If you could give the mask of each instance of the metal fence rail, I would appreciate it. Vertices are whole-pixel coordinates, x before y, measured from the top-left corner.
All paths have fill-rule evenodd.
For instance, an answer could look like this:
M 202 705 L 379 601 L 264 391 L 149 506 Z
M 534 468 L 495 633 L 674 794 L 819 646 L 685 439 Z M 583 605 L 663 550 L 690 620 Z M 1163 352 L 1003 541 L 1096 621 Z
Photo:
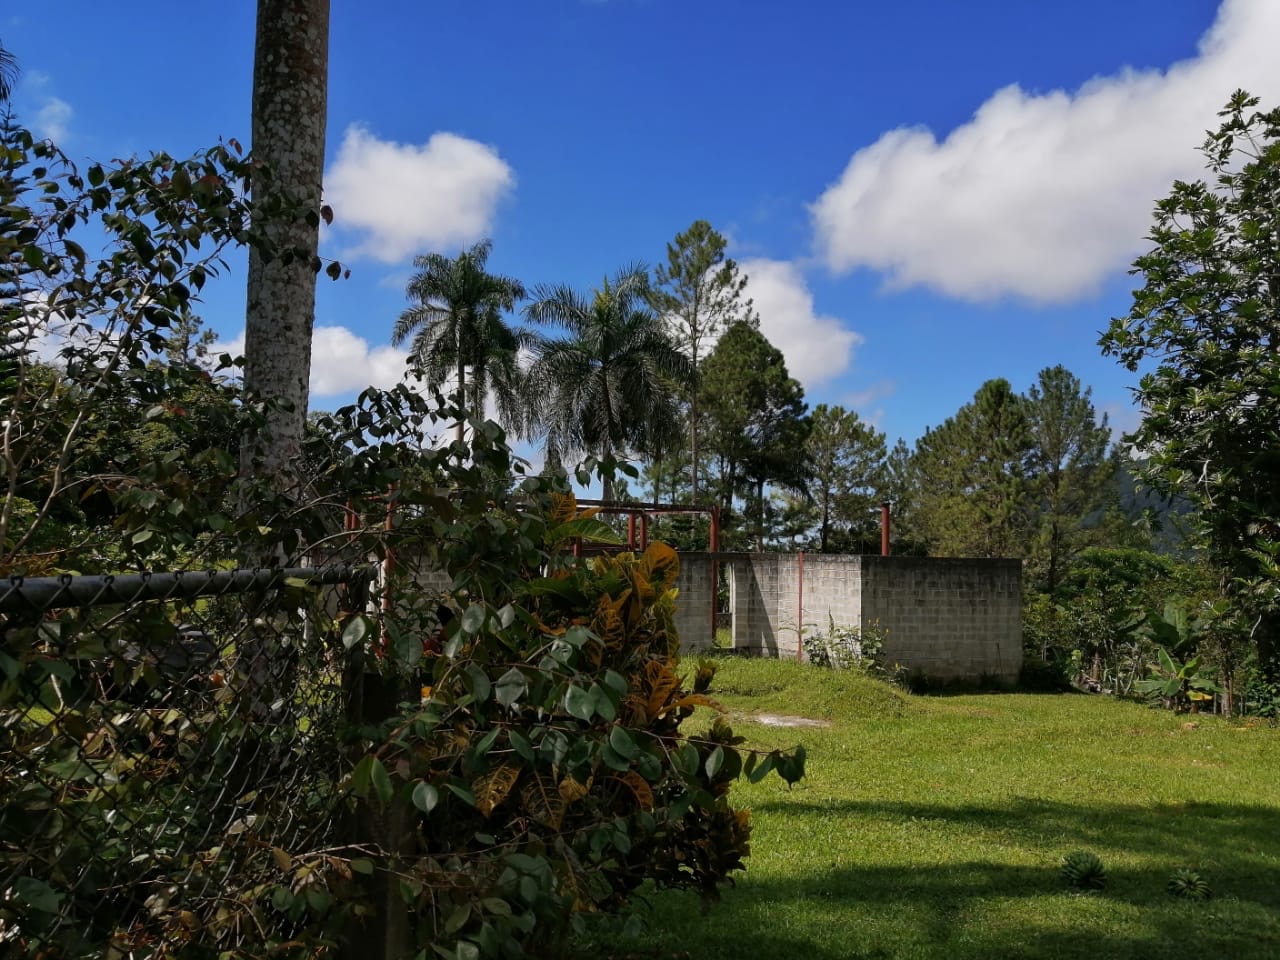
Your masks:
M 0 955 L 87 957 L 262 955 L 264 928 L 288 933 L 323 913 L 323 884 L 270 918 L 272 889 L 307 888 L 298 876 L 306 864 L 318 865 L 337 840 L 343 812 L 335 799 L 342 773 L 350 657 L 339 636 L 344 612 L 364 609 L 372 567 L 332 567 L 43 578 L 0 581 Z

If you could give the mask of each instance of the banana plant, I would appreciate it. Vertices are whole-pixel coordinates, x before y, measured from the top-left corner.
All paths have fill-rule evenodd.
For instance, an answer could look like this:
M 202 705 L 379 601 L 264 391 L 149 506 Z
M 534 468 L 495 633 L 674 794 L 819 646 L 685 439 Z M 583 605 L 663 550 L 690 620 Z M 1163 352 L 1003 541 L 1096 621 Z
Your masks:
M 1162 700 L 1180 712 L 1187 709 L 1196 710 L 1201 703 L 1211 700 L 1222 688 L 1201 671 L 1200 657 L 1194 657 L 1180 664 L 1164 647 L 1157 649 L 1157 663 L 1152 665 L 1154 676 L 1135 682 L 1135 689 L 1149 698 Z

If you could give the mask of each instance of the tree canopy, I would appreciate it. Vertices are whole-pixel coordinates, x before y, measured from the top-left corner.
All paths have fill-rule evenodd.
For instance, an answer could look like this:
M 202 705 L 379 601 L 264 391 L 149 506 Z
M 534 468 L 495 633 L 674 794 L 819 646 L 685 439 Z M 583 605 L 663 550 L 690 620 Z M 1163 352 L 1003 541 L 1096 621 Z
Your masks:
M 1195 503 L 1208 548 L 1258 645 L 1260 660 L 1273 692 L 1280 692 L 1280 624 L 1275 553 L 1280 532 L 1280 304 L 1280 108 L 1260 112 L 1258 98 L 1238 90 L 1220 114 L 1222 122 L 1201 147 L 1213 181 L 1176 182 L 1170 195 L 1157 203 L 1151 235 L 1153 249 L 1135 261 L 1134 272 L 1144 280 L 1127 315 L 1115 318 L 1101 340 L 1102 349 L 1131 371 L 1146 367 L 1135 393 L 1145 414 L 1130 439 L 1144 455 L 1143 479 L 1166 494 L 1186 497 Z
M 500 415 L 507 424 L 522 427 L 525 415 L 521 402 L 521 375 L 518 364 L 519 350 L 531 341 L 524 331 L 510 327 L 502 316 L 526 295 L 523 284 L 513 278 L 487 272 L 486 265 L 493 248 L 491 240 L 482 240 L 452 259 L 436 252 L 414 258 L 418 271 L 408 283 L 407 292 L 414 303 L 402 312 L 392 330 L 392 342 L 398 345 L 410 340 L 410 364 L 420 369 L 432 385 L 439 386 L 454 375 L 462 406 L 471 417 L 483 418 L 485 398 L 493 390 Z M 462 440 L 464 424 L 458 423 L 458 439 Z

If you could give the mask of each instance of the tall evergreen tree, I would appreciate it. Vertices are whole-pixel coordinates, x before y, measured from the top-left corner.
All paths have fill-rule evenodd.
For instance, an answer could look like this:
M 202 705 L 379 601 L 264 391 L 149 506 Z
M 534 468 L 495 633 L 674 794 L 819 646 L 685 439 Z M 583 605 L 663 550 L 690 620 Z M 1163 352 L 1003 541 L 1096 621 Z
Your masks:
M 1026 472 L 1031 450 L 1030 428 L 1023 398 L 1014 393 L 1007 379 L 992 379 L 982 385 L 971 402 L 936 429 L 929 429 L 919 442 L 911 464 L 916 473 L 920 500 L 915 521 L 936 555 L 996 557 L 1022 556 L 1027 548 Z
M 819 551 L 849 552 L 852 541 L 850 535 L 856 528 L 865 531 L 881 477 L 886 452 L 884 435 L 862 421 L 855 412 L 820 404 L 812 412 L 806 451 L 812 473 L 811 490 L 818 516 Z
M 1114 462 L 1106 455 L 1110 432 L 1105 415 L 1099 420 L 1091 400 L 1091 388 L 1082 388 L 1080 380 L 1060 365 L 1040 371 L 1038 382 L 1029 389 L 1025 406 L 1032 445 L 1028 466 L 1028 492 L 1034 516 L 1031 551 L 1048 594 L 1055 595 L 1062 576 L 1072 557 L 1086 546 L 1095 545 L 1104 530 L 1102 521 L 1108 495 L 1114 486 Z
M 672 323 L 678 340 L 693 366 L 694 376 L 684 395 L 688 408 L 690 486 L 693 499 L 698 499 L 701 476 L 699 372 L 706 353 L 717 337 L 735 321 L 756 324 L 751 301 L 745 297 L 747 277 L 741 274 L 736 263 L 725 257 L 726 239 L 705 220 L 698 220 L 667 245 L 667 262 L 657 267 L 651 298 L 654 308 Z
M 752 323 L 736 322 L 727 329 L 703 365 L 700 393 L 708 427 L 708 445 L 719 464 L 720 501 L 723 510 L 731 511 L 735 494 L 742 494 L 753 526 L 752 536 L 757 548 L 761 547 L 765 529 L 765 486 L 771 484 L 802 491 L 810 474 L 805 449 L 809 428 L 802 386 L 788 374 L 783 356 Z

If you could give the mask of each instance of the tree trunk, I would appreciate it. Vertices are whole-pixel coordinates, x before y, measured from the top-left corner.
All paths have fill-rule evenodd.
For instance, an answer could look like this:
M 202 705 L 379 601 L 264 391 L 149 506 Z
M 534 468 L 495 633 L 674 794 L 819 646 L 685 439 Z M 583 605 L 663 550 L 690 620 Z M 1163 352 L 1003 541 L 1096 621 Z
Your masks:
M 306 419 L 315 306 L 316 262 L 326 126 L 329 0 L 258 0 L 253 86 L 252 153 L 255 166 L 251 191 L 259 226 L 273 255 L 267 258 L 255 247 L 250 248 L 247 297 L 244 384 L 247 391 L 268 402 L 263 428 L 245 442 L 241 467 L 244 477 L 269 478 L 280 492 L 297 497 L 301 480 L 297 472 Z
M 458 369 L 458 402 L 460 410 L 456 431 L 456 442 L 462 445 L 465 441 L 465 431 L 467 411 L 466 406 L 466 385 L 465 364 L 459 360 Z
M 697 392 L 697 387 L 695 383 L 690 406 L 691 469 L 691 503 L 698 504 L 699 455 L 698 434 L 698 408 L 696 396 Z
M 259 523 L 273 530 L 271 541 L 250 544 L 242 561 L 249 566 L 286 565 L 304 552 L 307 544 L 283 528 L 281 519 L 302 496 L 305 479 L 299 469 L 306 420 L 314 311 L 319 218 L 326 128 L 329 0 L 259 0 L 253 77 L 252 136 L 254 225 L 267 249 L 265 257 L 256 243 L 250 247 L 247 287 L 244 388 L 265 404 L 262 424 L 245 437 L 241 449 L 241 511 L 260 513 Z M 291 689 L 297 662 L 269 624 L 241 643 L 237 671 L 242 683 L 238 701 L 250 717 L 261 722 L 271 718 L 274 703 Z M 264 510 L 263 501 L 273 492 L 284 501 Z M 270 764 L 270 750 L 259 750 L 255 763 Z

